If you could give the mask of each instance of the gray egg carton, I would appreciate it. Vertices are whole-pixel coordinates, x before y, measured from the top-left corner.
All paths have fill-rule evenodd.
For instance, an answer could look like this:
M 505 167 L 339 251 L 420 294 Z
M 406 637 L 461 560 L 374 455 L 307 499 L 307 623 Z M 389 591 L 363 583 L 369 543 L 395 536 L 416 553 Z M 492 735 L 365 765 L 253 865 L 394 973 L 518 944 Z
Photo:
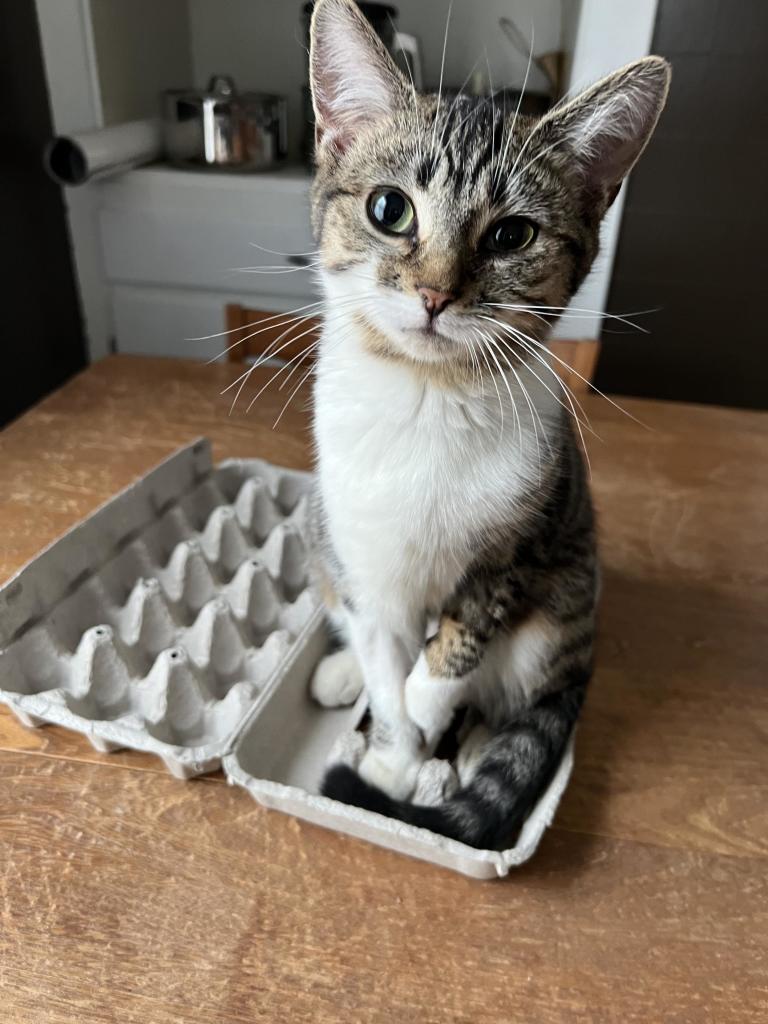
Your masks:
M 275 467 L 258 460 L 229 460 L 213 468 L 208 442 L 199 441 L 168 459 L 43 552 L 0 591 L 0 697 L 26 725 L 53 723 L 81 731 L 100 752 L 128 748 L 157 753 L 175 776 L 186 778 L 215 770 L 243 722 L 307 626 L 319 618 L 318 603 L 309 589 L 303 536 L 309 475 Z
M 310 474 L 280 468 L 260 460 L 228 460 L 213 466 L 209 442 L 200 440 L 177 452 L 47 548 L 0 589 L 0 698 L 26 726 L 57 724 L 83 733 L 99 752 L 127 748 L 155 753 L 175 776 L 185 779 L 222 768 L 230 782 L 241 785 L 261 804 L 481 879 L 504 874 L 532 855 L 555 810 L 570 775 L 573 753 L 570 745 L 555 776 L 526 823 L 515 847 L 506 851 L 477 850 L 439 835 L 319 796 L 321 777 L 338 741 L 359 727 L 366 710 L 364 697 L 351 707 L 327 710 L 309 697 L 309 678 L 329 645 L 322 610 L 309 585 L 305 540 Z

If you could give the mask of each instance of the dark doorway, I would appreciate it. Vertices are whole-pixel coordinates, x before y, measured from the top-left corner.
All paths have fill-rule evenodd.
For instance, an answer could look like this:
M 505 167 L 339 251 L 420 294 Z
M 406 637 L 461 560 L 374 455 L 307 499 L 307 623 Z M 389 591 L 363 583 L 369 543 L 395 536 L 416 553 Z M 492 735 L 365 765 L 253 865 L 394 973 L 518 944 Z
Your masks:
M 596 383 L 601 389 L 623 394 L 757 408 L 768 408 L 768 360 L 764 305 L 768 259 L 768 3 L 761 0 L 660 0 L 653 49 L 673 62 L 673 78 L 669 101 L 655 136 L 630 180 L 608 305 L 613 313 L 660 306 L 662 311 L 641 318 L 651 335 L 605 334 Z
M 41 155 L 52 128 L 34 0 L 0 0 L 0 90 L 4 112 L 0 122 L 0 222 L 2 226 L 2 372 L 0 376 L 0 426 L 10 420 L 86 365 L 85 344 L 61 191 L 43 172 Z

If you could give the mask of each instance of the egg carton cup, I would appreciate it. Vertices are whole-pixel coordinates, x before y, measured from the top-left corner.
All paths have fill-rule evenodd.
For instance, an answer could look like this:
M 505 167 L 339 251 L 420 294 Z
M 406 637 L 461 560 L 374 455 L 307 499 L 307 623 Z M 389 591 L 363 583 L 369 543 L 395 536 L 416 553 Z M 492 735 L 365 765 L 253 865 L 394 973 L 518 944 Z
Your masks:
M 228 460 L 213 466 L 209 442 L 202 438 L 170 457 L 51 545 L 0 589 L 0 698 L 28 727 L 53 723 L 83 733 L 100 752 L 129 748 L 157 754 L 174 776 L 185 779 L 222 768 L 229 782 L 244 787 L 261 805 L 481 879 L 500 876 L 532 856 L 567 784 L 573 761 L 572 743 L 512 850 L 477 850 L 440 835 L 323 797 L 319 791 L 325 769 L 347 740 L 358 740 L 366 708 L 364 696 L 350 707 L 327 710 L 311 700 L 308 683 L 329 642 L 322 609 L 309 586 L 306 532 L 310 475 L 256 460 Z

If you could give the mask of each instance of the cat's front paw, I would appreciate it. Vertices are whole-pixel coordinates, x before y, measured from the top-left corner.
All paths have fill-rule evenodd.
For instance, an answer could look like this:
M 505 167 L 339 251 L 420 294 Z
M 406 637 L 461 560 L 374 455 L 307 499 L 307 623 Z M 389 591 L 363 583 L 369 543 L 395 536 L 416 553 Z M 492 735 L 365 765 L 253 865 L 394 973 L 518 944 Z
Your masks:
M 368 749 L 359 766 L 359 774 L 366 782 L 378 788 L 395 800 L 407 800 L 414 791 L 423 760 L 410 751 L 400 747 L 372 747 Z
M 332 708 L 350 705 L 356 700 L 363 688 L 363 676 L 357 659 L 349 648 L 345 648 L 324 657 L 317 666 L 310 684 L 310 692 L 313 698 L 324 707 Z
M 422 652 L 405 683 L 405 704 L 407 713 L 410 719 L 421 731 L 428 747 L 434 747 L 450 724 L 454 710 L 464 697 L 465 682 L 461 679 L 432 676 L 425 656 Z

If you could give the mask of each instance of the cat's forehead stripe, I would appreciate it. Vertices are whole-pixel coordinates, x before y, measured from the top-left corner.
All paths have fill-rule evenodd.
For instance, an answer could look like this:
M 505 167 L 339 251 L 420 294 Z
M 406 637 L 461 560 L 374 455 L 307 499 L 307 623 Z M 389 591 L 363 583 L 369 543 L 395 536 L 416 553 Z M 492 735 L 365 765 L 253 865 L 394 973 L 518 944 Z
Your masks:
M 457 101 L 446 100 L 421 123 L 414 125 L 408 142 L 413 179 L 420 189 L 441 188 L 473 205 L 483 202 L 496 205 L 507 201 L 512 193 L 522 189 L 527 178 L 525 160 L 519 174 L 511 177 L 510 172 L 527 141 L 533 125 L 529 118 L 516 114 L 488 98 L 461 98 Z M 551 184 L 551 166 L 549 162 L 535 161 L 531 171 L 540 184 Z M 403 163 L 402 155 L 389 154 L 393 168 L 402 169 Z

